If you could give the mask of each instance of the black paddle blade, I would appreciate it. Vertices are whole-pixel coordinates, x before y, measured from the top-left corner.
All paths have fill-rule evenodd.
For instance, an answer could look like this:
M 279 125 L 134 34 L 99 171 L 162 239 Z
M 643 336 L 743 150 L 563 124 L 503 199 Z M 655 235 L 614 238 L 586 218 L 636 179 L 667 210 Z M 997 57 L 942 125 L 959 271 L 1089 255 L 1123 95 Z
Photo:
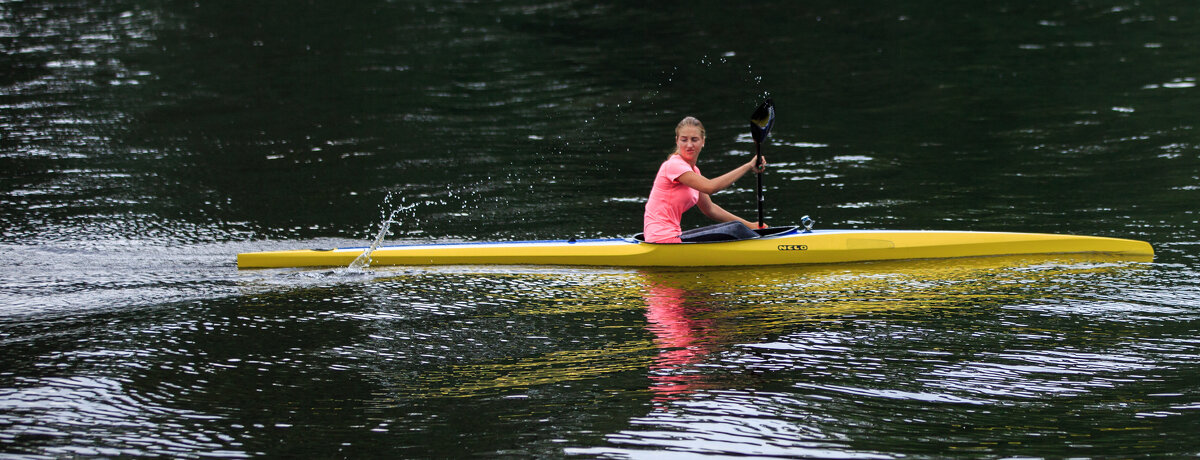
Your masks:
M 768 136 L 775 120 L 775 112 L 773 102 L 769 97 L 757 108 L 751 117 L 751 132 L 755 142 L 760 143 Z

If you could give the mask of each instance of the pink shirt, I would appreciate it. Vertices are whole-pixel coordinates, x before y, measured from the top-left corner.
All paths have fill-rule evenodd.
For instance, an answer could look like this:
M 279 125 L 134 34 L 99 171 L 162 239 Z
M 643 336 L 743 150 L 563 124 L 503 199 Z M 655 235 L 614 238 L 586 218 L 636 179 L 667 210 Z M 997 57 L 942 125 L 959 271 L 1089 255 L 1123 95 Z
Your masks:
M 678 155 L 673 155 L 663 162 L 655 178 L 650 195 L 645 207 L 644 220 L 644 241 L 656 242 L 671 238 L 678 238 L 681 234 L 681 215 L 698 202 L 700 192 L 677 181 L 678 176 L 690 171 L 700 175 L 700 169 L 690 165 Z

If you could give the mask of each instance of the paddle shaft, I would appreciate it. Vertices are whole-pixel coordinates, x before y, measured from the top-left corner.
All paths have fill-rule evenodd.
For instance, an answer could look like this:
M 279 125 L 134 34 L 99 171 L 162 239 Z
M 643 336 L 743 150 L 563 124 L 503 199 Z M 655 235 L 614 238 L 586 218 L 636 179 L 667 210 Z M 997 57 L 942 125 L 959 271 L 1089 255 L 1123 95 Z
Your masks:
M 750 118 L 750 127 L 752 136 L 755 142 L 756 152 L 755 168 L 757 173 L 758 223 L 760 228 L 765 226 L 764 207 L 764 201 L 762 179 L 763 170 L 762 169 L 764 163 L 761 151 L 761 144 L 767 137 L 774 122 L 775 117 L 773 102 L 769 97 L 757 108 Z
M 761 143 L 756 142 L 756 162 L 755 164 L 757 172 L 757 190 L 758 212 L 758 221 L 759 227 L 763 227 L 765 223 L 764 214 L 764 200 L 762 176 L 763 176 L 761 169 L 762 162 Z

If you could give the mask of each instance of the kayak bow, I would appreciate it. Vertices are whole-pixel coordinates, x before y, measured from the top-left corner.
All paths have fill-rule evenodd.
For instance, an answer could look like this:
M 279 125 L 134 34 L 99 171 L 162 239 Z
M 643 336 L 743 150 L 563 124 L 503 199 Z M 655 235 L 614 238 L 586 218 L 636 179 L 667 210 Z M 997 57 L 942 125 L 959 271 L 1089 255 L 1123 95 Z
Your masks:
M 747 266 L 836 263 L 870 261 L 1016 255 L 1096 253 L 1124 256 L 1137 260 L 1152 260 L 1154 252 L 1149 243 L 1135 240 L 1089 236 L 1027 233 L 953 231 L 828 230 L 801 231 L 794 227 L 757 230 L 762 236 L 742 240 L 669 244 L 646 243 L 635 238 L 422 244 L 382 246 L 370 254 L 371 266 L 436 265 L 564 265 L 589 266 L 664 267 Z M 358 247 L 326 250 L 296 250 L 243 253 L 237 255 L 238 268 L 326 267 L 346 266 L 368 249 Z

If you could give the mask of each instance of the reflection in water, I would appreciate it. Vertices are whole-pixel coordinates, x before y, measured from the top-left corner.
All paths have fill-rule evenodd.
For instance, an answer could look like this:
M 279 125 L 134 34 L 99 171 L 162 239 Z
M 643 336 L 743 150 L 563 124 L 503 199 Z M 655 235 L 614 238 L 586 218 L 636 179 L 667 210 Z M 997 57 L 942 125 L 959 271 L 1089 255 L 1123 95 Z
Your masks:
M 660 351 L 650 368 L 651 390 L 656 394 L 655 401 L 671 401 L 703 387 L 704 374 L 694 366 L 706 358 L 712 351 L 706 337 L 711 332 L 711 320 L 703 318 L 703 311 L 689 307 L 686 290 L 650 281 L 645 289 L 647 329 L 655 335 L 654 344 Z
M 1135 276 L 1142 267 L 1114 257 L 1015 257 L 696 272 L 639 272 L 644 288 L 647 324 L 659 353 L 650 366 L 653 411 L 631 420 L 631 428 L 607 435 L 610 447 L 571 449 L 572 453 L 640 457 L 666 449 L 700 454 L 884 458 L 913 433 L 939 434 L 938 426 L 956 423 L 963 412 L 940 413 L 937 407 L 1006 413 L 1030 400 L 1064 394 L 1083 396 L 1115 385 L 1129 373 L 1157 371 L 1143 362 L 1123 362 L 1129 354 L 1113 351 L 1099 332 L 1078 350 L 1034 355 L 1009 342 L 1032 343 L 1058 340 L 1052 324 L 1031 324 L 1022 310 L 1047 302 L 1046 297 L 1079 280 L 1118 279 Z M 846 440 L 863 438 L 869 432 L 879 445 L 852 445 Z M 1091 376 L 1080 382 L 1056 381 L 1055 375 Z M 873 419 L 877 413 L 894 413 L 888 420 Z M 1009 427 L 1018 432 L 1037 428 Z
M 490 327 L 478 318 L 472 326 L 485 336 L 492 329 L 504 331 L 502 337 L 481 339 L 474 345 L 493 350 L 476 360 L 453 360 L 421 373 L 420 393 L 429 396 L 473 397 L 626 374 L 633 371 L 648 372 L 657 402 L 664 403 L 714 387 L 734 387 L 747 376 L 741 371 L 769 372 L 797 365 L 778 362 L 771 349 L 794 350 L 792 331 L 818 327 L 802 337 L 815 360 L 844 351 L 846 344 L 872 345 L 883 339 L 848 336 L 846 331 L 875 318 L 909 319 L 913 321 L 946 320 L 1001 314 L 997 308 L 1041 304 L 1041 299 L 1080 279 L 1105 278 L 1140 267 L 1118 258 L 1086 256 L 1002 257 L 756 269 L 649 271 L 606 270 L 590 271 L 525 268 L 518 271 L 484 270 L 465 268 L 430 268 L 394 279 L 395 286 L 427 285 L 433 278 L 450 290 L 469 284 L 473 290 L 492 293 L 485 299 L 471 299 L 469 305 L 513 305 Z M 649 337 L 632 328 L 637 320 Z M 441 310 L 461 308 L 455 304 L 437 307 Z
M 1080 398 L 1056 405 L 1095 414 L 1115 401 L 1132 401 L 1122 388 L 1142 374 L 1164 381 L 1183 381 L 1163 370 L 1162 359 L 1187 366 L 1195 345 L 1145 333 L 1168 315 L 1174 324 L 1192 319 L 1181 305 L 1159 311 L 1142 308 L 1146 300 L 1116 300 L 1131 280 L 1144 276 L 1141 264 L 1081 258 L 992 258 L 811 267 L 711 270 L 647 270 L 487 267 L 439 267 L 368 271 L 369 275 L 323 271 L 265 271 L 243 281 L 242 294 L 229 302 L 188 303 L 148 312 L 113 312 L 109 337 L 89 337 L 91 330 L 66 319 L 61 325 L 6 327 L 4 332 L 29 339 L 39 351 L 4 354 L 6 368 L 44 366 L 61 375 L 114 377 L 20 379 L 4 399 L 12 410 L 0 412 L 0 439 L 35 442 L 21 433 L 53 433 L 120 450 L 141 441 L 73 428 L 78 421 L 138 423 L 132 437 L 164 438 L 179 448 L 153 450 L 168 456 L 196 450 L 242 453 L 259 451 L 263 430 L 281 432 L 307 426 L 342 426 L 348 442 L 495 449 L 495 437 L 477 436 L 481 422 L 490 433 L 520 432 L 563 441 L 544 446 L 549 457 L 560 451 L 632 456 L 669 449 L 698 453 L 794 456 L 867 456 L 899 450 L 922 452 L 914 437 L 945 445 L 989 438 L 990 431 L 1040 434 L 1036 426 L 1011 426 L 1030 406 L 1061 397 Z M 951 437 L 939 428 L 966 422 L 981 426 L 973 436 Z M 178 415 L 195 423 L 160 434 L 158 420 Z M 1156 406 L 1142 398 L 1139 411 L 1189 404 L 1181 395 Z M 1104 308 L 1087 310 L 1081 291 L 1099 294 Z M 1186 395 L 1184 389 L 1139 385 L 1141 391 Z M 1089 291 L 1069 288 L 1079 283 L 1109 286 Z M 58 403 L 87 401 L 58 413 Z

